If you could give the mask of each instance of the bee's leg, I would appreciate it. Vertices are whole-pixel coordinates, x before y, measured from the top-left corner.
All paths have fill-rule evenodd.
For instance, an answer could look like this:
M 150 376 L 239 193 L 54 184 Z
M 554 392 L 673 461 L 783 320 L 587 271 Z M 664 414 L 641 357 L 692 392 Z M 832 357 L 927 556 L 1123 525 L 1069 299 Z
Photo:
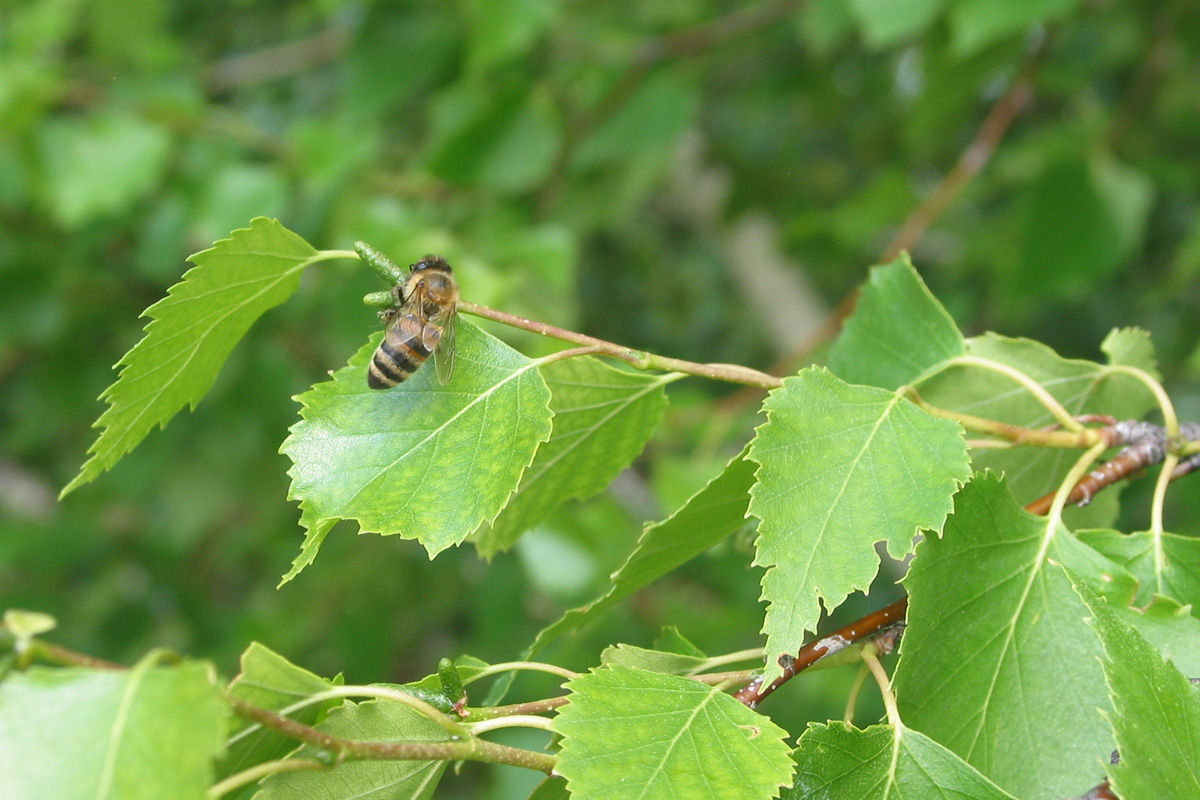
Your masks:
M 398 283 L 392 286 L 391 292 L 393 300 L 393 305 L 399 306 L 405 303 L 403 292 L 404 284 Z
M 387 308 L 378 312 L 379 317 L 385 324 L 389 323 L 396 314 L 398 310 L 397 308 Z

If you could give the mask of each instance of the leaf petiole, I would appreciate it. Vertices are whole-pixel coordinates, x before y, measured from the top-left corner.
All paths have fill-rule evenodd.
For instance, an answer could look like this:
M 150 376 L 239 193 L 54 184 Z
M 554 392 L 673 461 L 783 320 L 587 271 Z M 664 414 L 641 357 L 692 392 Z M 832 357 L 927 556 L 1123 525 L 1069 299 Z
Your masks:
M 1080 433 L 1085 427 L 1077 420 L 1043 387 L 1023 372 L 1000 362 L 976 356 L 965 355 L 956 357 L 946 362 L 946 367 L 956 366 L 973 366 L 993 371 L 1006 376 L 1022 386 L 1041 404 L 1050 412 L 1062 427 L 1069 431 Z

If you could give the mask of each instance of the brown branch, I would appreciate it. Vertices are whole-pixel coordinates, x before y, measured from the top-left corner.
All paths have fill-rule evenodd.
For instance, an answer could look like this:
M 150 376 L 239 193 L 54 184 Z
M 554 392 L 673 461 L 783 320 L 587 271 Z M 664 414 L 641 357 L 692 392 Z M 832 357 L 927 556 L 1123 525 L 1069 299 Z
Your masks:
M 1002 138 L 1017 115 L 1030 103 L 1033 93 L 1033 80 L 1040 65 L 1045 48 L 1044 37 L 1034 45 L 1013 82 L 988 113 L 974 138 L 953 167 L 934 190 L 909 216 L 883 252 L 881 262 L 891 261 L 902 251 L 911 251 L 924 236 L 931 225 L 986 166 Z

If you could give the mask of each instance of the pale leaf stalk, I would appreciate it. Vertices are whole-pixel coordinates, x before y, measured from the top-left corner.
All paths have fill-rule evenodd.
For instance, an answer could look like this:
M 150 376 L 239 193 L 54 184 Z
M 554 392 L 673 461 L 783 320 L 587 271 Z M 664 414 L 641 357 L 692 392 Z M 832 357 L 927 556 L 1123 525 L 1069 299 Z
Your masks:
M 975 366 L 1002 374 L 1024 387 L 1036 399 L 1043 405 L 1066 430 L 1078 433 L 1085 427 L 1069 413 L 1047 390 L 1023 372 L 1005 364 L 976 356 L 958 356 L 946 362 L 946 366 Z
M 1063 510 L 1072 491 L 1077 483 L 1088 473 L 1092 465 L 1109 446 L 1108 443 L 1102 441 L 1094 445 L 1079 458 L 1064 478 L 1055 494 L 1050 510 L 1047 514 L 1048 524 L 1053 528 L 1061 523 Z
M 712 657 L 706 659 L 698 666 L 698 671 L 706 670 L 725 665 L 746 661 L 757 661 L 762 659 L 765 651 L 764 648 L 752 648 L 745 650 Z
M 579 673 L 555 665 L 538 662 L 519 661 L 515 662 L 507 662 L 491 665 L 482 669 L 477 673 L 462 680 L 465 685 L 489 676 L 511 671 L 535 671 L 549 673 L 562 677 L 567 680 L 572 680 L 579 677 Z
M 1164 547 L 1164 533 L 1163 512 L 1167 488 L 1172 479 L 1175 468 L 1181 458 L 1176 453 L 1168 452 L 1164 459 L 1155 487 L 1152 504 L 1151 521 L 1151 532 L 1154 544 L 1155 572 L 1158 585 L 1157 590 L 1161 593 L 1166 592 L 1162 582 L 1166 566 L 1166 557 Z
M 274 774 L 291 771 L 326 770 L 331 766 L 315 759 L 279 759 L 261 763 L 242 771 L 233 774 L 209 788 L 207 795 L 211 800 L 215 800 L 237 789 L 255 782 Z
M 503 706 L 475 708 L 467 709 L 468 716 L 464 720 L 469 723 L 500 717 L 538 714 L 552 711 L 566 704 L 569 700 L 569 696 L 559 696 L 540 700 Z
M 1112 365 L 1105 367 L 1105 373 L 1118 373 L 1130 375 L 1144 384 L 1154 395 L 1163 415 L 1164 423 L 1169 442 L 1178 440 L 1180 434 L 1179 421 L 1173 405 L 1163 386 L 1149 374 L 1142 370 L 1128 365 Z
M 848 693 L 846 709 L 844 713 L 843 720 L 846 724 L 852 724 L 859 696 L 867 678 L 871 673 L 870 669 L 866 662 L 864 661 L 857 673 Z
M 469 729 L 474 736 L 492 730 L 510 727 L 519 727 L 534 728 L 547 731 L 552 731 L 552 720 L 545 717 L 530 715 L 509 715 L 483 720 L 469 725 Z
M 384 687 L 364 686 L 351 686 L 338 687 L 312 695 L 280 709 L 275 713 L 285 717 L 307 707 L 330 699 L 343 698 L 366 697 L 391 700 L 407 705 L 436 723 L 452 736 L 461 737 L 469 735 L 467 728 L 455 721 L 433 706 L 410 694 Z M 227 747 L 256 731 L 259 726 L 250 726 L 229 739 L 227 743 Z M 232 703 L 236 698 L 229 698 Z
M 896 390 L 931 416 L 958 422 L 965 430 L 994 437 L 1002 441 L 981 444 L 988 447 L 1005 447 L 1029 445 L 1070 449 L 1088 447 L 1104 440 L 1100 429 L 1083 427 L 1078 421 L 1072 418 L 1075 428 L 1071 431 L 1032 429 L 944 409 L 930 404 L 920 397 L 918 390 L 910 385 Z M 974 439 L 971 444 L 978 442 Z
M 708 673 L 690 676 L 691 679 L 706 685 L 724 688 L 729 685 L 750 680 L 761 672 L 761 668 L 714 673 Z
M 897 737 L 903 726 L 894 694 L 891 687 L 891 680 L 878 658 L 877 650 L 872 643 L 863 648 L 861 657 L 878 684 L 886 711 L 889 724 L 895 728 Z

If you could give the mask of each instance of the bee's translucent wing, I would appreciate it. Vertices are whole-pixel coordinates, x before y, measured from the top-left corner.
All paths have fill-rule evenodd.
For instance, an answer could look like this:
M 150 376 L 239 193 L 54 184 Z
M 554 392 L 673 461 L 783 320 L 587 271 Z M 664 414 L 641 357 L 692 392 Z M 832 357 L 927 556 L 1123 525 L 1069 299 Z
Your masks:
M 436 372 L 440 383 L 447 384 L 451 379 L 454 368 L 455 346 L 455 330 L 456 312 L 453 307 L 446 316 L 442 329 L 440 340 L 433 352 L 433 356 Z

